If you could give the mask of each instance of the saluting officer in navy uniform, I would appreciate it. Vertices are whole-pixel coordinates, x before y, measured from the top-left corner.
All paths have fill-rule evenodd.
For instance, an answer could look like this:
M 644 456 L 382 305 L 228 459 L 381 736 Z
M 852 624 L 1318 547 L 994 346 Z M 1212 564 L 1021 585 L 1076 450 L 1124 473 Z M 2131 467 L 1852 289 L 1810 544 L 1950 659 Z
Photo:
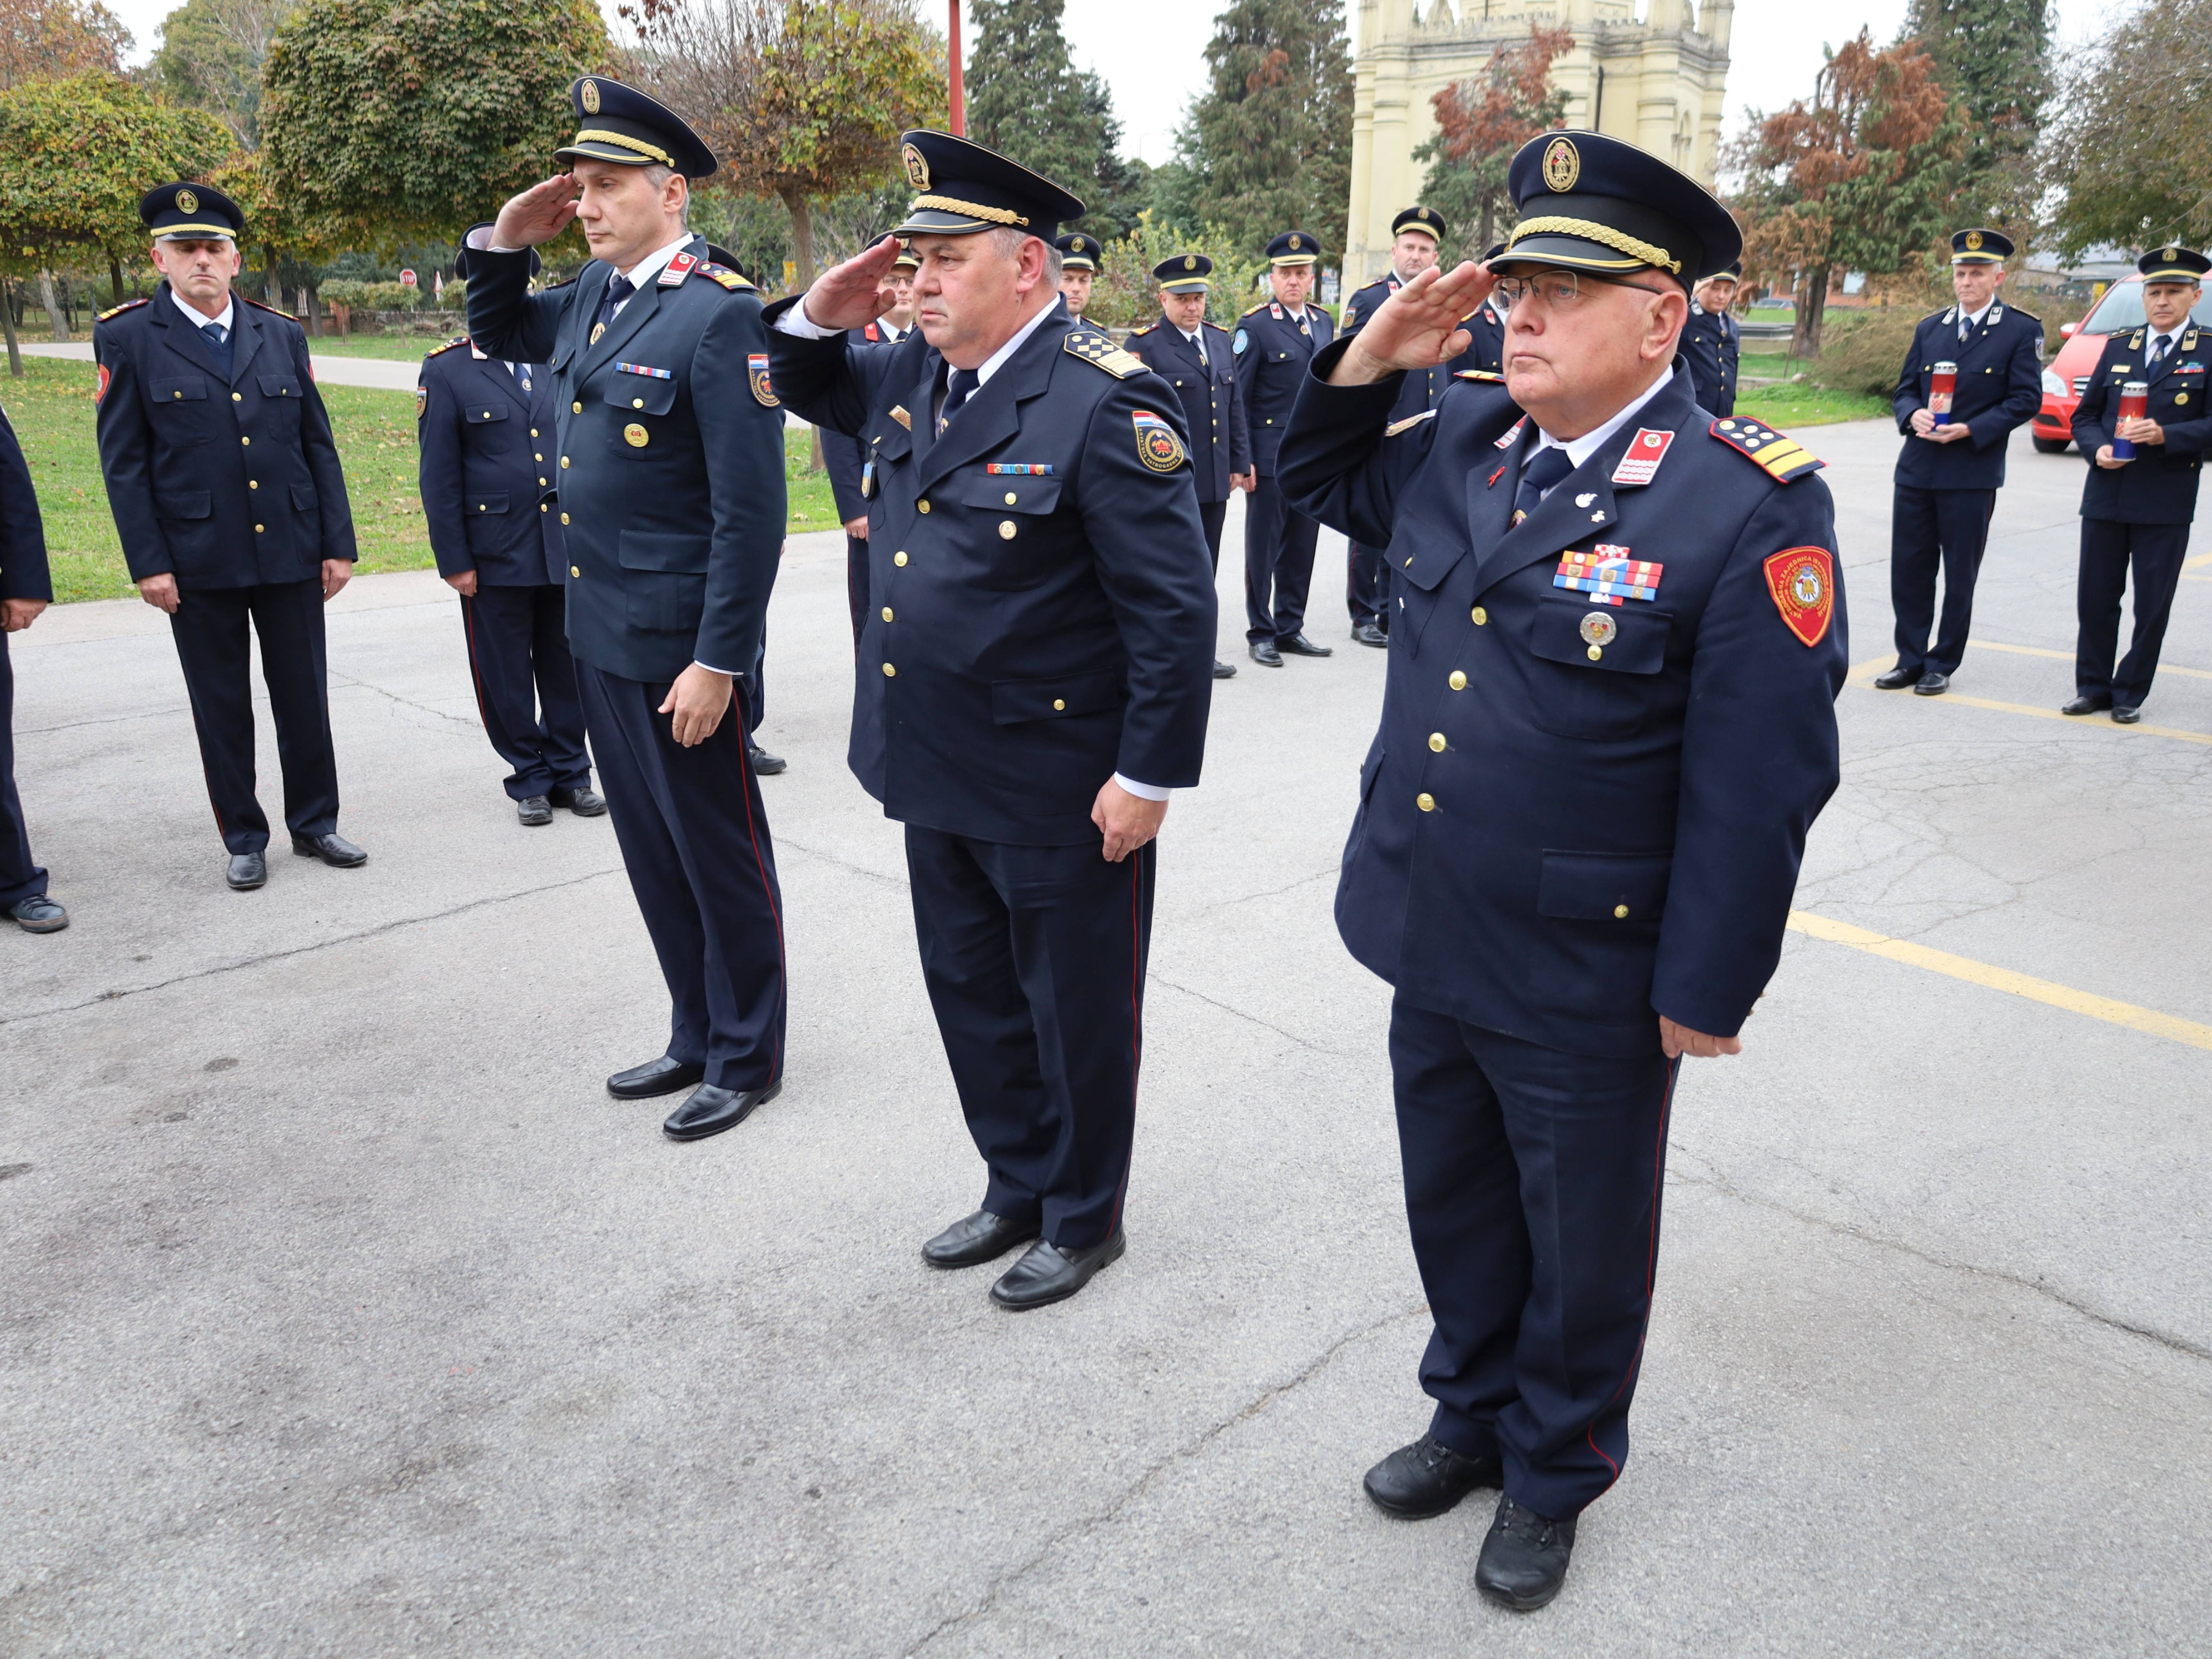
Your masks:
M 839 516 L 848 537 L 848 593 L 852 628 L 856 650 L 863 626 L 868 588 L 867 501 L 862 491 L 864 464 L 858 441 L 848 434 L 822 428 L 818 434 Z M 893 299 L 891 309 L 859 331 L 861 339 L 869 343 L 896 344 L 913 329 L 912 285 L 919 264 L 910 251 L 902 249 L 896 260 L 887 285 Z
M 2077 716 L 2108 709 L 2116 723 L 2136 724 L 2152 682 L 2190 538 L 2204 451 L 2212 432 L 2206 409 L 2212 337 L 2191 318 L 2210 259 L 2197 251 L 2170 246 L 2147 252 L 2137 261 L 2147 319 L 2143 327 L 2109 337 L 2073 416 L 2072 435 L 2093 464 L 2085 481 L 2077 599 L 2076 695 L 2061 712 Z M 2114 671 L 2122 601 L 2131 567 L 2136 588 L 2130 649 Z M 2133 380 L 2148 387 L 2145 415 L 2126 422 L 2118 416 L 2123 388 Z M 2132 459 L 2114 454 L 2116 439 L 2134 445 Z
M 4 411 L 0 411 L 0 912 L 30 933 L 54 933 L 68 927 L 66 909 L 48 895 L 48 873 L 33 862 L 22 808 L 15 781 L 12 730 L 14 683 L 7 635 L 28 629 L 52 600 L 41 514 L 22 450 Z
M 1061 256 L 1060 294 L 1071 319 L 1080 319 L 1089 302 L 1098 269 L 1099 245 L 1096 238 L 1084 233 L 1071 233 L 1054 239 L 1053 245 Z
M 1303 626 L 1319 526 L 1292 505 L 1275 481 L 1277 450 L 1301 380 L 1313 354 L 1334 338 L 1330 318 L 1309 302 L 1319 256 L 1318 244 L 1304 231 L 1288 231 L 1273 239 L 1267 248 L 1273 297 L 1242 316 L 1231 343 L 1250 441 L 1255 480 L 1245 506 L 1246 599 L 1249 654 L 1265 666 L 1282 666 L 1284 653 L 1327 658 L 1334 650 L 1306 639 Z
M 1189 459 L 1212 568 L 1218 574 L 1219 545 L 1230 495 L 1236 489 L 1251 490 L 1253 480 L 1249 438 L 1230 333 L 1204 319 L 1213 262 L 1204 254 L 1187 252 L 1169 257 L 1153 268 L 1164 314 L 1152 323 L 1130 333 L 1127 350 L 1176 387 L 1190 439 Z M 1215 658 L 1212 670 L 1216 679 L 1234 677 L 1237 668 Z
M 1729 1053 L 1778 959 L 1807 829 L 1838 781 L 1834 698 L 1848 665 L 1832 502 L 1810 454 L 1757 422 L 1703 413 L 1678 350 L 1692 283 L 1735 258 L 1741 237 L 1727 210 L 1692 180 L 1631 144 L 1581 131 L 1540 135 L 1510 165 L 1520 226 L 1492 268 L 1512 294 L 1506 383 L 1456 380 L 1436 410 L 1390 422 L 1401 380 L 1460 349 L 1461 322 L 1492 276 L 1471 263 L 1407 284 L 1353 338 L 1316 358 L 1280 449 L 1284 488 L 1324 522 L 1388 548 L 1401 588 L 1379 730 L 1362 769 L 1335 913 L 1352 955 L 1395 987 L 1389 1042 L 1413 1248 L 1435 1326 L 1419 1374 L 1435 1407 L 1428 1431 L 1368 1473 L 1371 1501 L 1400 1516 L 1438 1515 L 1480 1486 L 1504 1489 L 1476 1572 L 1483 1595 L 1518 1609 L 1542 1606 L 1563 1583 L 1580 1512 L 1619 1477 L 1650 1310 L 1668 1117 L 1680 1055 Z
M 750 281 L 709 258 L 708 244 L 685 228 L 690 181 L 714 172 L 717 160 L 676 114 L 615 81 L 585 76 L 570 89 L 581 131 L 555 155 L 571 168 L 510 200 L 471 260 L 470 335 L 493 356 L 547 365 L 557 389 L 555 486 L 568 554 L 567 627 L 592 747 L 628 871 L 672 997 L 671 1036 L 664 1055 L 608 1079 L 617 1098 L 643 1098 L 692 1090 L 663 1127 L 672 1139 L 691 1141 L 733 1127 L 781 1088 L 787 1006 L 780 889 L 737 684 L 754 668 L 787 520 L 781 414 L 770 384 L 760 305 Z M 580 221 L 594 257 L 574 282 L 536 295 L 527 291 L 531 248 L 558 234 Z
M 232 292 L 244 215 L 230 199 L 207 185 L 173 184 L 149 191 L 139 206 L 163 280 L 154 296 L 101 314 L 93 333 L 100 374 L 97 428 L 103 477 L 128 566 L 143 599 L 168 614 L 192 710 L 211 805 L 228 855 L 225 880 L 240 891 L 264 884 L 270 826 L 256 797 L 249 632 L 258 638 L 283 775 L 285 817 L 295 853 L 340 868 L 363 865 L 368 854 L 335 833 L 339 800 L 328 708 L 324 604 L 349 580 L 356 546 L 341 466 L 301 325 L 287 314 Z
M 1692 296 L 1690 319 L 1685 331 L 1682 349 L 1691 369 L 1699 406 L 1717 416 L 1734 415 L 1741 345 L 1741 326 L 1731 310 L 1741 273 L 1740 261 L 1700 282 Z
M 1961 661 L 1969 634 L 1973 592 L 1998 488 L 2003 484 L 2008 436 L 2040 408 L 2043 327 L 2035 317 L 2008 307 L 1996 296 L 2014 243 L 1995 230 L 1975 228 L 1954 234 L 1952 270 L 1956 304 L 1923 319 L 1917 330 L 1892 399 L 1904 444 L 1895 469 L 1891 573 L 1898 663 L 1873 683 L 1883 690 L 1911 688 L 1920 696 L 1941 695 Z M 1941 361 L 1955 364 L 1955 386 L 1951 412 L 1938 416 L 1929 409 L 1935 365 Z M 1939 566 L 1944 580 L 1941 620 L 1936 623 L 1936 586 Z
M 941 132 L 907 133 L 902 159 L 916 194 L 898 234 L 920 255 L 919 335 L 892 349 L 854 344 L 853 336 L 882 308 L 876 286 L 895 246 L 890 240 L 827 273 L 805 296 L 770 307 L 775 386 L 803 418 L 859 436 L 870 459 L 871 611 L 860 646 L 849 763 L 866 790 L 903 825 L 921 965 L 965 1118 L 988 1171 L 981 1206 L 924 1245 L 925 1261 L 944 1269 L 980 1265 L 1036 1240 L 990 1292 L 1002 1307 L 1027 1310 L 1072 1296 L 1122 1252 L 1158 831 L 1171 790 L 1198 782 L 1210 698 L 1216 607 L 1179 401 L 1169 386 L 1099 331 L 1072 321 L 1057 291 L 1060 253 L 1045 238 L 1084 209 L 1066 191 L 994 151 Z
M 543 365 L 494 359 L 464 336 L 427 354 L 416 388 L 420 488 L 430 544 L 441 574 L 460 597 L 464 632 L 480 715 L 493 747 L 512 769 L 504 786 L 525 827 L 550 825 L 556 805 L 585 817 L 605 814 L 605 802 L 591 787 L 584 716 L 565 634 L 563 585 L 568 562 L 557 516 L 554 455 L 559 408 L 552 376 Z M 472 254 L 465 246 L 456 255 L 456 274 L 466 280 Z

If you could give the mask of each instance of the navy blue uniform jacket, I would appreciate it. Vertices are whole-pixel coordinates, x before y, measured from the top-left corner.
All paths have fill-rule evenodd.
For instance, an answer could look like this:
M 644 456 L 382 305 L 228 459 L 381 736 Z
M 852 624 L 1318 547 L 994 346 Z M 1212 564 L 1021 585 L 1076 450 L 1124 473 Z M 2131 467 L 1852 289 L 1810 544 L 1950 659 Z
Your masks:
M 1200 323 L 1206 349 L 1205 362 L 1179 328 L 1162 317 L 1131 333 L 1126 349 L 1175 387 L 1189 439 L 1190 462 L 1200 501 L 1208 503 L 1226 501 L 1231 494 L 1229 477 L 1252 470 L 1249 434 L 1237 377 L 1231 336 L 1212 323 Z
M 870 593 L 858 655 L 850 767 L 892 819 L 985 841 L 1045 846 L 1095 843 L 1090 814 L 1097 792 L 1116 771 L 1139 782 L 1177 788 L 1198 782 L 1210 702 L 1217 611 L 1207 548 L 1182 445 L 1180 406 L 1169 387 L 1097 330 L 1072 322 L 1057 300 L 1053 313 L 964 404 L 941 439 L 931 434 L 945 360 L 918 332 L 888 348 L 770 332 L 776 388 L 803 419 L 857 436 L 872 461 L 869 545 Z
M 535 295 L 527 292 L 528 254 L 472 250 L 468 298 L 471 337 L 492 356 L 548 365 L 556 380 L 559 507 L 569 564 L 566 628 L 574 654 L 614 676 L 651 684 L 670 682 L 694 662 L 741 675 L 753 665 L 780 557 L 787 514 L 782 414 L 771 387 L 760 304 L 750 282 L 708 261 L 706 240 L 694 236 L 665 276 L 636 291 L 595 345 L 588 337 L 613 269 L 594 259 L 574 282 Z
M 1730 312 L 1710 313 L 1693 301 L 1682 335 L 1680 350 L 1691 369 L 1698 405 L 1714 416 L 1733 415 L 1740 359 L 1741 326 Z
M 1305 308 L 1306 331 L 1279 304 L 1271 301 L 1253 308 L 1241 318 L 1231 343 L 1255 465 L 1257 472 L 1272 477 L 1277 471 L 1277 452 L 1301 383 L 1314 354 L 1334 339 L 1334 326 L 1328 314 L 1310 302 Z
M 2182 524 L 2192 522 L 2204 448 L 2212 434 L 2206 406 L 2212 351 L 2205 349 L 2197 325 L 2189 320 L 2177 334 L 2172 349 L 2156 368 L 2145 373 L 2142 358 L 2150 336 L 2148 328 L 2108 337 L 2095 371 L 2089 376 L 2072 420 L 2072 434 L 2091 464 L 2081 509 L 2082 517 L 2136 524 Z M 2145 380 L 2149 387 L 2145 413 L 2165 429 L 2163 445 L 2136 445 L 2136 459 L 2115 471 L 2094 465 L 2096 450 L 2114 441 L 2122 386 L 2130 380 Z
M 1283 486 L 1298 507 L 1364 544 L 1385 547 L 1404 607 L 1393 621 L 1382 724 L 1364 763 L 1336 902 L 1339 930 L 1353 955 L 1415 1006 L 1567 1052 L 1632 1057 L 1657 1051 L 1656 1012 L 1707 1034 L 1736 1033 L 1776 965 L 1808 829 L 1838 781 L 1833 702 L 1848 665 L 1831 496 L 1816 476 L 1784 484 L 1726 438 L 1808 466 L 1796 444 L 1745 421 L 1723 427 L 1698 410 L 1684 370 L 1514 528 L 1515 483 L 1536 434 L 1501 385 L 1462 380 L 1432 414 L 1385 435 L 1397 386 L 1328 386 L 1334 351 L 1316 361 L 1283 443 Z M 1662 566 L 1656 597 L 1613 605 L 1553 585 L 1562 554 L 1601 544 Z M 1810 647 L 1787 622 L 1770 581 L 1830 611 Z M 1640 476 L 1629 452 L 1656 467 Z
M 481 586 L 538 586 L 563 583 L 568 569 L 556 506 L 558 402 L 553 376 L 541 365 L 523 365 L 529 392 L 503 362 L 472 349 L 465 337 L 429 352 L 421 369 L 417 390 L 419 483 L 431 546 L 440 574 L 449 577 L 475 570 Z
M 4 411 L 0 411 L 0 599 L 23 599 L 51 601 L 52 598 L 42 518 L 26 459 Z
M 2003 485 L 2008 439 L 2013 429 L 2030 420 L 2040 407 L 2043 328 L 2037 318 L 1994 301 L 1965 343 L 1958 341 L 1956 307 L 1932 314 L 1918 325 L 1892 398 L 1899 429 L 1905 437 L 1894 474 L 1897 483 L 1930 489 L 1990 489 Z M 1914 411 L 1928 405 L 1935 363 L 1951 361 L 1957 368 L 1953 411 L 1938 421 L 1968 425 L 1972 436 L 1943 445 L 1912 434 L 1909 423 Z
M 206 339 L 179 309 L 165 281 L 151 300 L 128 303 L 96 320 L 93 344 L 101 375 L 95 427 L 107 495 L 132 579 L 173 574 L 180 589 L 235 588 L 319 579 L 323 560 L 356 558 L 355 529 L 328 416 L 313 380 L 304 331 L 286 314 L 234 295 L 231 370 L 224 375 Z
M 1393 406 L 1393 419 L 1401 419 L 1436 407 L 1460 371 L 1478 370 L 1495 377 L 1502 365 L 1503 320 L 1487 301 L 1462 323 L 1472 338 L 1468 350 L 1433 368 L 1404 374 L 1398 402 Z M 1393 293 L 1401 286 L 1394 272 L 1355 292 L 1346 305 L 1340 338 L 1352 339 Z

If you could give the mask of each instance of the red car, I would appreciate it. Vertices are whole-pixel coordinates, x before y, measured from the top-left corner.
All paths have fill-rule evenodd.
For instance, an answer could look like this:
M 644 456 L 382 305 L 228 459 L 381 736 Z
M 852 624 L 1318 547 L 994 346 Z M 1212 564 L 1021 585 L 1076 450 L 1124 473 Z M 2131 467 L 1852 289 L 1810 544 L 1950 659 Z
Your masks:
M 2073 447 L 2069 422 L 2108 336 L 2144 326 L 2146 317 L 2141 295 L 2142 276 L 2132 273 L 2115 283 L 2080 324 L 2064 324 L 2060 330 L 2066 341 L 2042 376 L 2043 402 L 2030 428 L 2035 448 L 2045 453 L 2059 453 Z M 2212 303 L 2200 301 L 2191 318 L 2197 325 L 2212 330 Z

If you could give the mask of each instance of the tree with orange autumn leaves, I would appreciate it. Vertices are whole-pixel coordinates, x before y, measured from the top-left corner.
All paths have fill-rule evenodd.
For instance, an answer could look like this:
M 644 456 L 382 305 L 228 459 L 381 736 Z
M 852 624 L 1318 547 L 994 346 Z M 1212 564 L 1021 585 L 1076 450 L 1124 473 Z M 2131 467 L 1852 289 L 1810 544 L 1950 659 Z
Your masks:
M 1533 27 L 1528 41 L 1494 50 L 1483 70 L 1437 92 L 1431 100 L 1438 132 L 1413 153 L 1415 159 L 1432 161 L 1425 185 L 1424 202 L 1460 230 L 1463 248 L 1470 257 L 1479 257 L 1496 239 L 1499 220 L 1512 214 L 1506 175 L 1513 154 L 1530 138 L 1560 124 L 1568 98 L 1547 85 L 1553 61 L 1573 49 L 1576 39 L 1567 29 Z

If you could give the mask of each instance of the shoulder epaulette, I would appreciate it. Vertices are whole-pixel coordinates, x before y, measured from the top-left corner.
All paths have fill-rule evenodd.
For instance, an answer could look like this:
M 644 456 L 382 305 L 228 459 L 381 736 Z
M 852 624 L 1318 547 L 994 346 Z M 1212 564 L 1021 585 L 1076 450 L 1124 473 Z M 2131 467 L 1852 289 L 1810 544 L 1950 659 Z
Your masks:
M 1935 310 L 1922 319 L 1923 323 L 1941 319 L 1948 322 L 1954 319 L 1955 307 Z
M 139 298 L 127 301 L 97 314 L 95 321 L 104 321 L 127 312 L 149 304 L 151 301 L 147 298 Z
M 1465 380 L 1488 383 L 1503 383 L 1506 378 L 1502 373 L 1479 369 L 1455 371 L 1454 378 Z
M 1754 420 L 1739 416 L 1717 419 L 1709 428 L 1711 435 L 1755 462 L 1778 483 L 1786 484 L 1823 468 L 1824 463 L 1791 439 Z
M 696 269 L 698 273 L 714 281 L 728 291 L 751 290 L 756 285 L 737 271 L 714 263 L 702 263 Z
M 1386 439 L 1396 436 L 1433 417 L 1437 411 L 1431 409 L 1389 423 L 1386 426 L 1383 435 Z
M 1139 357 L 1115 345 L 1109 335 L 1085 325 L 1079 325 L 1065 337 L 1064 350 L 1091 363 L 1120 379 L 1146 370 L 1146 365 Z
M 465 334 L 432 348 L 426 355 L 425 362 L 468 343 L 469 337 Z
M 1271 302 L 1262 301 L 1241 314 L 1241 318 L 1248 318 L 1256 315 L 1267 309 Z
M 299 320 L 293 314 L 283 311 L 279 308 L 252 299 L 248 296 L 238 295 L 247 304 L 256 308 L 293 321 Z
M 1149 334 L 1157 325 L 1153 323 L 1132 330 L 1133 336 L 1140 336 Z

